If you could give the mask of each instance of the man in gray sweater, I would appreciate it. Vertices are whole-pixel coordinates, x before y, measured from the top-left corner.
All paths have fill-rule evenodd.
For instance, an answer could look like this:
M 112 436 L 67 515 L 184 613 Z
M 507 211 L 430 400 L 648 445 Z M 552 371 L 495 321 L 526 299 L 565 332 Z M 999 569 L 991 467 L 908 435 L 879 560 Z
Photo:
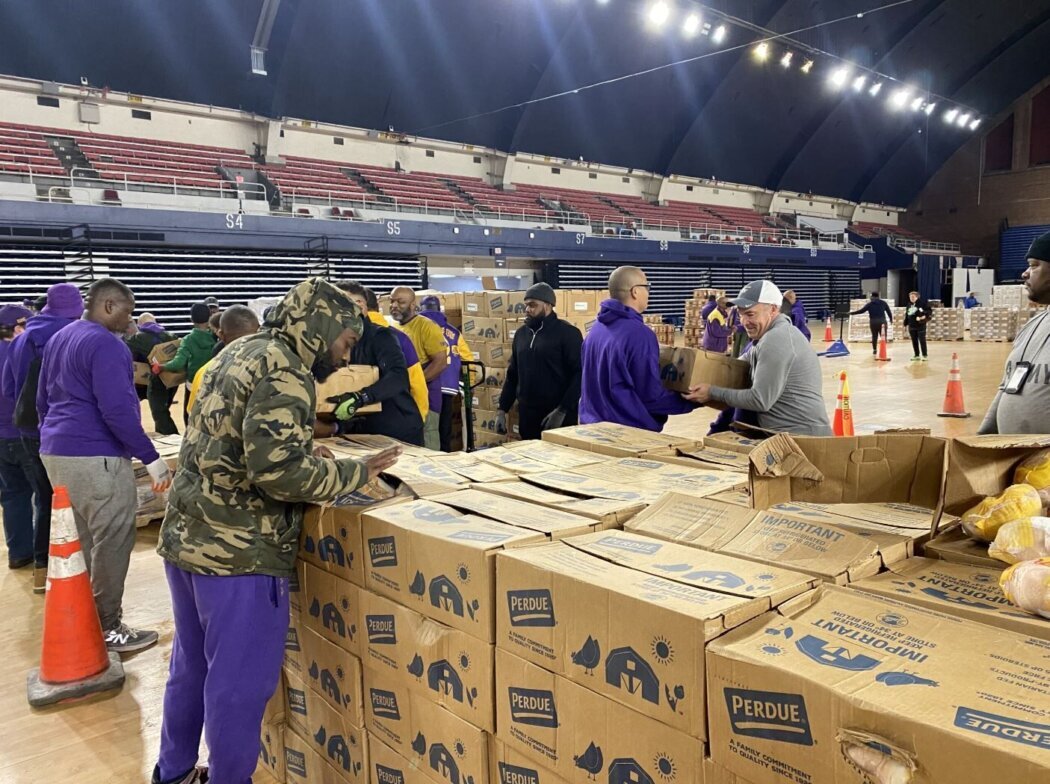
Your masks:
M 794 328 L 789 317 L 779 312 L 783 296 L 775 284 L 767 279 L 746 284 L 733 303 L 737 308 L 744 328 L 753 345 L 746 356 L 751 368 L 751 388 L 736 390 L 703 384 L 691 389 L 686 399 L 701 404 L 716 400 L 732 408 L 756 412 L 759 426 L 766 430 L 813 436 L 831 436 L 832 432 L 822 394 L 822 381 L 818 358 L 806 339 Z

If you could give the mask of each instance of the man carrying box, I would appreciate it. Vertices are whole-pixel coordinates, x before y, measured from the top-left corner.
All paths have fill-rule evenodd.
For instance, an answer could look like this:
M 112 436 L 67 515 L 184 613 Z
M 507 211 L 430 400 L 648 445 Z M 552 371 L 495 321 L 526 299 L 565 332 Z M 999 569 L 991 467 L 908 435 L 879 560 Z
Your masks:
M 701 384 L 691 389 L 686 398 L 701 405 L 713 400 L 737 409 L 758 412 L 758 426 L 764 429 L 804 435 L 831 436 L 832 432 L 823 398 L 819 360 L 806 339 L 793 325 L 789 316 L 779 313 L 784 297 L 776 285 L 767 279 L 746 284 L 733 303 L 740 313 L 742 325 L 753 344 L 746 356 L 751 368 L 751 388 L 736 390 Z
M 159 435 L 164 436 L 177 434 L 178 430 L 170 412 L 175 390 L 165 386 L 159 376 L 150 374 L 146 390 L 146 395 L 154 425 L 155 432 Z M 148 363 L 150 354 L 157 345 L 173 341 L 177 339 L 165 330 L 151 313 L 142 313 L 138 319 L 138 331 L 133 335 L 125 339 L 135 362 Z
M 172 599 L 175 635 L 165 699 L 159 760 L 153 774 L 153 784 L 192 784 L 208 780 L 238 784 L 249 782 L 256 766 L 263 710 L 278 683 L 289 616 L 289 579 L 293 573 L 305 504 L 329 504 L 339 496 L 357 490 L 395 462 L 401 448 L 388 449 L 365 462 L 352 459 L 331 460 L 331 453 L 313 444 L 315 393 L 314 373 L 341 362 L 362 333 L 362 316 L 350 298 L 326 281 L 316 277 L 296 285 L 274 309 L 261 332 L 234 342 L 220 354 L 202 381 L 200 398 L 192 411 L 157 548 L 163 558 Z M 195 769 L 203 729 L 210 752 L 210 772 L 202 773 Z
M 189 424 L 189 398 L 193 380 L 199 369 L 211 359 L 217 339 L 208 324 L 211 316 L 208 305 L 200 302 L 191 306 L 191 319 L 195 327 L 182 341 L 174 358 L 164 364 L 154 363 L 151 368 L 154 375 L 158 375 L 162 372 L 186 372 L 184 396 L 184 423 Z

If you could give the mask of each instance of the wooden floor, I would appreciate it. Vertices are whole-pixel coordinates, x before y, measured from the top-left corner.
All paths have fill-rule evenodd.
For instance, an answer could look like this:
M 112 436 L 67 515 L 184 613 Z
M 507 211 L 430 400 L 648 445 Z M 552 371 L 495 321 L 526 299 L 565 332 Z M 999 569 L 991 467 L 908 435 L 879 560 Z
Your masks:
M 31 573 L 26 570 L 10 572 L 0 566 L 0 729 L 0 784 L 38 784 L 43 781 L 85 784 L 119 784 L 148 781 L 157 753 L 163 693 L 171 647 L 172 629 L 170 603 L 159 557 L 155 554 L 156 526 L 140 531 L 126 586 L 125 617 L 129 624 L 160 631 L 160 645 L 125 660 L 127 679 L 122 691 L 74 705 L 38 711 L 30 709 L 26 701 L 25 680 L 27 671 L 38 663 L 43 599 L 31 593 Z M 961 435 L 974 433 L 998 385 L 1009 343 L 930 343 L 931 360 L 925 365 L 910 364 L 901 344 L 891 349 L 892 362 L 876 363 L 863 344 L 850 344 L 856 351 L 850 358 L 821 359 L 829 411 L 834 409 L 838 371 L 848 370 L 857 432 L 892 426 L 929 426 L 935 434 Z M 935 416 L 941 409 L 952 351 L 960 352 L 966 403 L 973 416 L 969 419 L 943 419 Z M 712 416 L 708 410 L 673 419 L 668 430 L 684 434 L 704 433 Z M 269 784 L 269 778 L 256 776 L 256 784 Z M 6 562 L 6 553 L 0 548 L 0 563 Z

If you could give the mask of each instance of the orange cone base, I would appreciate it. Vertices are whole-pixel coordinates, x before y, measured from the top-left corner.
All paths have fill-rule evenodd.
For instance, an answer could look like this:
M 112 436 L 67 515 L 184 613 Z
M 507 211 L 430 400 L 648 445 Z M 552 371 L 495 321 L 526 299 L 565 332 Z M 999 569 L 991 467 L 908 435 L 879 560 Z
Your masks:
M 953 413 L 943 412 L 936 414 L 940 417 L 959 418 L 968 418 L 972 415 L 967 412 Z
M 108 651 L 108 667 L 99 674 L 87 679 L 62 683 L 47 683 L 40 679 L 39 668 L 32 669 L 27 676 L 27 692 L 29 704 L 35 708 L 58 703 L 77 700 L 96 693 L 121 688 L 126 678 L 119 654 Z
M 892 358 L 888 357 L 876 357 L 876 361 L 885 362 L 893 361 L 892 360 Z

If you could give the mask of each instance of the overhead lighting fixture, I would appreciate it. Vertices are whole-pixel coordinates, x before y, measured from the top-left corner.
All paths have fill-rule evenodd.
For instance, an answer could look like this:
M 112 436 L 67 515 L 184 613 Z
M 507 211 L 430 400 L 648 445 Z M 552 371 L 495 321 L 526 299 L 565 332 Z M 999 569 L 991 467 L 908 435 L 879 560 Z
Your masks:
M 845 85 L 849 77 L 849 67 L 843 66 L 834 70 L 829 77 L 829 81 L 832 86 L 836 88 L 840 88 Z
M 910 109 L 913 111 L 919 111 L 922 107 L 924 102 L 921 97 L 916 97 L 918 98 L 913 99 L 910 105 Z
M 763 62 L 767 60 L 769 56 L 769 43 L 763 42 L 757 45 L 753 50 L 753 55 L 758 62 Z
M 711 36 L 714 43 L 719 44 L 723 42 L 727 35 L 727 26 L 721 23 L 714 31 Z
M 970 123 L 969 128 L 971 131 L 976 130 L 980 126 L 981 122 L 981 118 L 976 118 Z
M 932 115 L 937 105 L 935 102 L 933 103 L 927 103 L 924 108 L 926 115 Z
M 877 96 L 880 92 L 883 86 L 883 82 L 880 81 L 873 84 L 871 86 L 868 90 L 869 95 L 873 96 Z
M 814 61 L 808 58 L 800 68 L 800 71 L 804 74 L 809 74 L 813 67 Z
M 693 13 L 688 16 L 684 22 L 682 30 L 685 35 L 690 38 L 694 37 L 701 31 L 702 21 L 700 14 Z
M 902 109 L 906 106 L 911 95 L 911 90 L 907 88 L 899 88 L 890 96 L 890 104 L 895 109 Z
M 659 0 L 650 6 L 647 15 L 648 22 L 652 27 L 659 28 L 663 26 L 669 19 L 671 10 L 669 3 Z
M 954 122 L 959 113 L 958 109 L 952 108 L 945 113 L 943 118 L 945 122 L 950 123 Z
M 960 127 L 966 127 L 969 123 L 972 116 L 968 113 L 964 113 L 958 117 L 957 124 Z
M 867 81 L 867 76 L 862 74 L 857 77 L 853 80 L 852 87 L 855 92 L 859 92 L 862 91 Z
M 780 61 L 780 65 L 786 69 L 790 67 L 793 58 L 793 54 L 790 50 L 781 57 Z

